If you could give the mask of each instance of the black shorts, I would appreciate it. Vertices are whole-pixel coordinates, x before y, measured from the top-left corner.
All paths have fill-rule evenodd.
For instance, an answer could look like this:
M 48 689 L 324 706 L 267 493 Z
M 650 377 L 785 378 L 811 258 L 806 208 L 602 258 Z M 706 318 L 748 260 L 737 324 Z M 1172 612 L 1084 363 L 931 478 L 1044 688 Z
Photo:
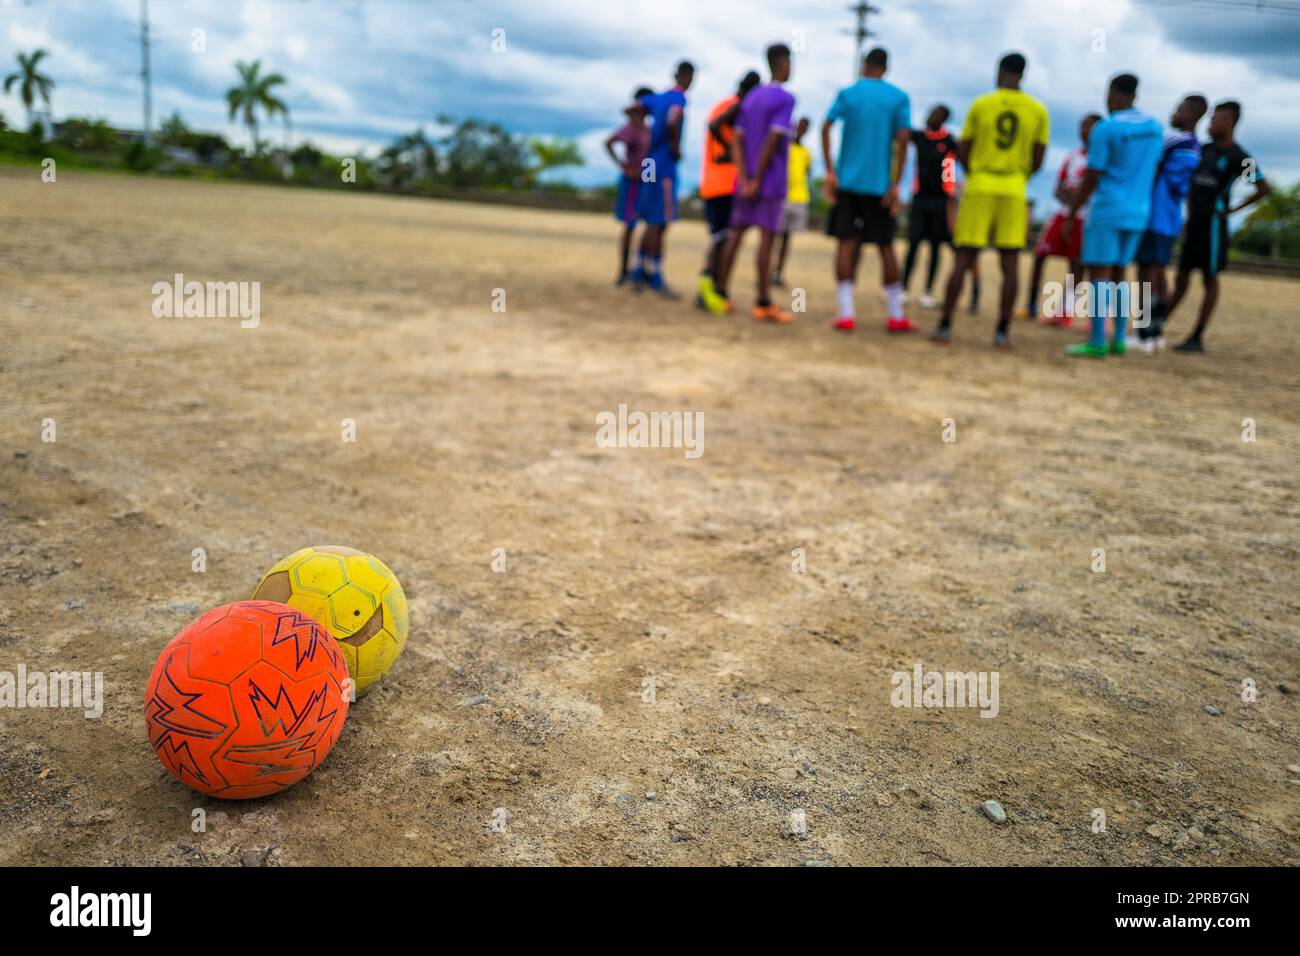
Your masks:
M 937 244 L 949 242 L 951 238 L 948 220 L 948 198 L 944 196 L 938 197 L 917 195 L 913 199 L 908 216 L 908 236 L 911 243 L 926 241 Z
M 704 200 L 705 216 L 711 236 L 716 239 L 727 232 L 732 214 L 734 196 L 729 194 Z
M 1179 264 L 1180 271 L 1200 270 L 1207 276 L 1215 275 L 1225 270 L 1228 264 L 1228 246 L 1229 236 L 1226 216 L 1213 215 L 1209 217 L 1192 218 L 1187 221 Z
M 892 242 L 895 230 L 895 219 L 881 203 L 882 197 L 840 190 L 837 201 L 828 219 L 826 231 L 828 235 L 842 239 L 860 239 L 863 243 L 884 244 Z

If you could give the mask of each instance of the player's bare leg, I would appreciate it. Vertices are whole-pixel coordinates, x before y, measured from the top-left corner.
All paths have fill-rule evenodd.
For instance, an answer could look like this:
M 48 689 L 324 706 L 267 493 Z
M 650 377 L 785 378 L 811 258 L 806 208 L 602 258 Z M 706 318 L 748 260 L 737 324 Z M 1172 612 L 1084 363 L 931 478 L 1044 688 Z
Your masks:
M 978 253 L 977 249 L 969 247 L 957 247 L 954 266 L 946 287 L 942 314 L 938 325 L 929 338 L 940 345 L 950 342 L 952 317 L 961 294 L 965 275 L 974 265 Z
M 994 341 L 995 348 L 1010 349 L 1009 330 L 1019 286 L 1018 277 L 1018 266 L 1019 250 L 999 250 L 999 259 L 1002 275 L 1002 285 L 1000 297 L 1000 314 Z

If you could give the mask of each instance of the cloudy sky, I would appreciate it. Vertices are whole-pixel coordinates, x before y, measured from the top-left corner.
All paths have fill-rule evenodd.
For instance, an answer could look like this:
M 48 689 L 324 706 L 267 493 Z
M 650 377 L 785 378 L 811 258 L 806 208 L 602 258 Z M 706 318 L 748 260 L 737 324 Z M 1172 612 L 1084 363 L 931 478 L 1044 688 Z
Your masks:
M 222 96 L 233 80 L 235 60 L 258 59 L 290 80 L 284 93 L 294 115 L 294 133 L 340 153 L 374 149 L 421 124 L 435 132 L 439 114 L 495 119 L 516 132 L 578 139 L 589 165 L 565 174 L 579 183 L 603 182 L 613 174 L 601 145 L 635 86 L 665 87 L 676 59 L 689 58 L 698 66 L 688 117 L 686 179 L 695 176 L 704 114 L 750 68 L 759 68 L 765 45 L 782 40 L 798 50 L 791 84 L 801 111 L 818 121 L 853 70 L 848 0 L 545 0 L 150 0 L 155 120 L 177 109 L 192 127 L 217 131 L 237 140 L 248 134 L 228 121 Z M 1107 76 L 1126 69 L 1142 77 L 1139 104 L 1164 119 L 1180 94 L 1200 90 L 1212 100 L 1233 97 L 1245 104 L 1239 138 L 1274 182 L 1300 179 L 1295 137 L 1300 125 L 1300 0 L 999 0 L 874 0 L 883 10 L 868 25 L 892 54 L 890 78 L 910 93 L 916 124 L 935 101 L 949 103 L 958 125 L 968 102 L 991 85 L 995 60 L 1005 50 L 1020 49 L 1030 61 L 1025 88 L 1047 102 L 1053 122 L 1050 170 L 1073 143 L 1077 116 L 1101 108 Z M 130 129 L 141 126 L 139 0 L 0 0 L 0 74 L 12 69 L 15 51 L 47 48 L 55 117 L 89 113 Z M 17 95 L 0 96 L 0 109 L 12 123 L 24 117 Z M 1047 196 L 1049 176 L 1040 175 L 1032 193 Z M 504 50 L 493 51 L 494 30 L 504 42 Z

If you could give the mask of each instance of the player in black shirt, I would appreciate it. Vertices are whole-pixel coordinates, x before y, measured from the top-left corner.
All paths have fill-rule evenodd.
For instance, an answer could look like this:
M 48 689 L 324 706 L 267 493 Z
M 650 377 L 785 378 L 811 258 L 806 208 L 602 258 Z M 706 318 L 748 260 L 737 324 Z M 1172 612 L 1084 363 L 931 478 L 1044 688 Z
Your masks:
M 1226 100 L 1215 107 L 1207 127 L 1212 140 L 1202 146 L 1199 166 L 1193 175 L 1188 195 L 1188 213 L 1176 284 L 1165 313 L 1165 321 L 1169 319 L 1188 291 L 1191 272 L 1199 269 L 1203 275 L 1204 295 L 1197 324 L 1190 336 L 1174 350 L 1181 352 L 1203 353 L 1202 337 L 1214 311 L 1219 291 L 1218 274 L 1227 268 L 1228 217 L 1268 196 L 1272 190 L 1247 152 L 1235 142 L 1234 133 L 1241 114 L 1240 104 Z M 1255 192 L 1236 206 L 1230 205 L 1232 187 L 1239 177 L 1255 184 Z
M 950 110 L 940 103 L 930 111 L 925 130 L 912 130 L 911 139 L 915 147 L 916 171 L 913 197 L 908 217 L 909 246 L 904 269 L 903 283 L 905 290 L 909 284 L 919 248 L 923 241 L 931 244 L 925 295 L 920 303 L 925 307 L 933 307 L 935 303 L 931 294 L 943 243 L 951 241 L 952 223 L 955 212 L 953 201 L 958 141 L 943 125 L 950 116 Z

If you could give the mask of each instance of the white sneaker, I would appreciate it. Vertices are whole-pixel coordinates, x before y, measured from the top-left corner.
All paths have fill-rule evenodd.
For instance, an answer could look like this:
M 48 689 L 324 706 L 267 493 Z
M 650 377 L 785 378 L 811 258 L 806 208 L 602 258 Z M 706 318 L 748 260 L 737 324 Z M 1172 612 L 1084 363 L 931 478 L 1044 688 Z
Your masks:
M 928 309 L 932 309 L 936 307 L 937 304 L 935 299 L 930 294 L 926 293 L 921 297 L 920 302 L 921 307 Z
M 1143 339 L 1140 338 L 1129 341 L 1129 348 L 1147 354 L 1153 354 L 1155 349 L 1154 340 L 1150 339 Z
M 1155 350 L 1164 350 L 1166 347 L 1166 339 L 1162 336 L 1157 336 L 1152 341 Z

